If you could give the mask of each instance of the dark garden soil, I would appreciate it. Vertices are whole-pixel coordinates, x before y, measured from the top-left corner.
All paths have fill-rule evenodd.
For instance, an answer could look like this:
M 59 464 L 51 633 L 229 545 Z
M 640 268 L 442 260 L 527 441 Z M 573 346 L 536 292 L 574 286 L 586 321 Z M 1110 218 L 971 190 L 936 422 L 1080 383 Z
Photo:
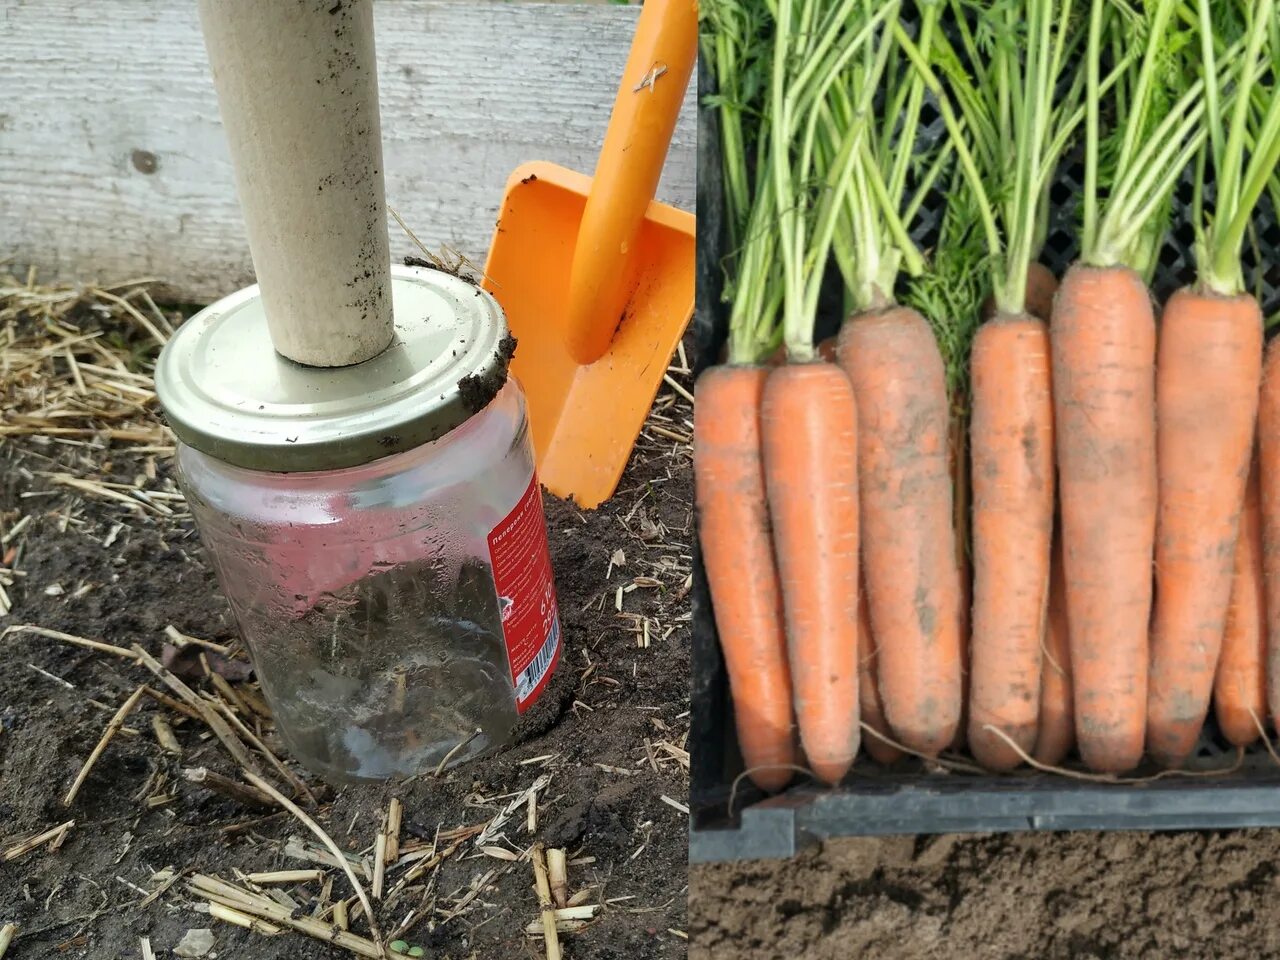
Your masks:
M 388 933 L 416 909 L 422 916 L 401 938 L 435 957 L 523 958 L 544 956 L 544 941 L 525 932 L 540 917 L 528 850 L 535 841 L 567 850 L 570 893 L 603 909 L 584 929 L 561 936 L 567 958 L 661 958 L 685 956 L 687 758 L 689 642 L 687 590 L 692 536 L 692 488 L 688 445 L 647 430 L 613 500 L 591 513 L 547 496 L 546 510 L 566 647 L 558 671 L 518 745 L 494 757 L 403 783 L 326 790 L 299 768 L 321 800 L 310 812 L 339 845 L 368 861 L 390 797 L 404 802 L 403 849 L 453 851 L 379 916 Z M 142 935 L 164 959 L 191 928 L 211 928 L 221 958 L 350 957 L 353 953 L 291 933 L 268 937 L 209 917 L 183 874 L 209 874 L 235 884 L 243 873 L 321 866 L 335 901 L 352 893 L 340 870 L 285 855 L 288 837 L 315 841 L 298 820 L 277 810 L 256 810 L 183 778 L 182 769 L 199 766 L 238 779 L 237 765 L 205 726 L 145 696 L 98 761 L 69 809 L 62 799 L 119 705 L 142 683 L 164 689 L 152 674 L 129 659 L 18 630 L 0 639 L 0 851 L 69 820 L 76 821 L 57 850 L 47 843 L 0 865 L 0 924 L 17 923 L 12 958 L 137 958 Z M 166 625 L 203 640 L 236 645 L 236 633 L 175 486 L 167 453 L 101 433 L 93 395 L 104 388 L 86 366 L 89 400 L 72 385 L 70 365 L 50 345 L 100 328 L 127 369 L 147 371 L 148 350 L 120 313 L 77 303 L 62 311 L 51 334 L 20 311 L 0 312 L 0 346 L 20 373 L 0 369 L 0 423 L 32 426 L 26 435 L 0 436 L 0 585 L 13 607 L 0 626 L 30 625 L 161 655 Z M 667 434 L 687 435 L 692 411 L 682 396 L 664 389 L 651 421 Z M 543 776 L 550 780 L 536 795 L 536 828 L 522 805 L 481 851 L 476 833 Z M 159 492 L 161 509 L 135 509 L 100 492 L 122 487 L 78 487 L 53 474 Z M 321 882 L 283 888 L 304 915 L 324 910 Z M 126 419 L 117 403 L 112 428 L 157 431 L 153 399 Z M 37 426 L 52 408 L 80 413 L 47 423 L 87 428 L 85 434 L 39 438 Z M 182 755 L 163 751 L 151 726 L 156 715 L 171 722 Z M 71 344 L 78 361 L 108 369 L 106 360 Z M 265 744 L 287 760 L 284 748 L 264 721 Z M 388 891 L 408 869 L 403 862 L 387 869 Z M 206 677 L 189 681 L 199 693 L 220 696 Z M 359 917 L 351 929 L 365 937 L 369 926 Z M 166 867 L 181 876 L 165 888 Z
M 1252 830 L 1177 834 L 1099 833 L 873 838 L 832 842 L 787 861 L 695 866 L 691 872 L 689 960 L 794 960 L 849 960 L 1165 960 L 1176 957 L 1221 960 L 1280 957 L 1280 830 Z

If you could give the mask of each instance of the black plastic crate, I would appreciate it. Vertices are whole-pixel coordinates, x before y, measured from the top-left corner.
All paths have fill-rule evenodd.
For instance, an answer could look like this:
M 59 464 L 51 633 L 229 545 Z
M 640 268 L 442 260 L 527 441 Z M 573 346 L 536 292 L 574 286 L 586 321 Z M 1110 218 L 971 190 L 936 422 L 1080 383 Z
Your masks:
M 1169 776 L 1140 783 L 1098 783 L 1024 770 L 1007 776 L 928 772 L 920 763 L 907 762 L 888 770 L 861 758 L 843 783 L 833 790 L 799 783 L 778 796 L 768 797 L 746 780 L 737 746 L 730 695 L 702 565 L 694 549 L 690 863 L 791 856 L 807 845 L 832 837 L 1029 830 L 1174 830 L 1280 826 L 1280 768 L 1261 745 L 1251 748 L 1237 766 L 1235 750 L 1220 740 L 1211 718 L 1189 767 L 1198 772 L 1234 768 L 1209 776 Z M 717 361 L 727 335 L 725 311 L 719 301 L 722 276 L 719 265 L 724 247 L 720 161 L 714 111 L 702 109 L 699 118 L 698 220 L 698 304 L 695 324 L 699 370 Z M 1079 196 L 1083 172 L 1078 162 L 1066 162 L 1055 187 L 1053 220 L 1042 260 L 1060 276 L 1075 257 L 1076 212 L 1071 199 Z M 1280 225 L 1266 202 L 1246 263 L 1268 315 L 1280 310 Z M 1189 180 L 1176 201 L 1175 217 L 1181 225 L 1165 246 L 1154 288 L 1162 298 L 1194 277 L 1193 232 L 1188 222 Z M 833 334 L 840 319 L 838 277 L 820 309 L 819 335 Z M 926 250 L 935 236 L 943 202 L 940 197 L 918 224 L 916 241 Z M 700 95 L 712 91 L 709 72 L 699 64 Z M 940 120 L 924 130 L 930 139 L 945 135 Z M 1254 263 L 1270 264 L 1267 274 L 1258 276 Z

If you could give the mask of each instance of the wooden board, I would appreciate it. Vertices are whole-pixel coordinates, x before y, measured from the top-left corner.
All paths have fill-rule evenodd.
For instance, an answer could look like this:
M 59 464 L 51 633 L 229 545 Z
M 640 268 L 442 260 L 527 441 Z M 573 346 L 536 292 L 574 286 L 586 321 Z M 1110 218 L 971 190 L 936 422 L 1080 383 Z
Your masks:
M 187 0 L 0 0 L 0 259 L 17 272 L 36 265 L 41 280 L 117 281 L 142 276 L 161 278 L 174 298 L 205 303 L 252 281 L 252 269 L 194 4 Z M 388 202 L 427 246 L 451 245 L 482 263 L 507 176 L 522 161 L 542 158 L 590 173 L 604 132 L 639 10 L 638 6 L 375 0 Z M 691 84 L 661 185 L 659 198 L 688 210 L 694 206 L 696 136 L 695 93 Z M 392 255 L 413 252 L 408 238 L 391 222 Z

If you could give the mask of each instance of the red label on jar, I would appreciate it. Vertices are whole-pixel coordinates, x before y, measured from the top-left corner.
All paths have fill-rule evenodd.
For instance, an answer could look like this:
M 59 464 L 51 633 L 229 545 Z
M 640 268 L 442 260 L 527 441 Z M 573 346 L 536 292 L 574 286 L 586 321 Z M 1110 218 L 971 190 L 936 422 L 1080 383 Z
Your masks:
M 523 713 L 540 695 L 559 658 L 561 632 L 552 574 L 540 488 L 535 474 L 523 496 L 506 518 L 493 528 L 488 537 L 489 550 L 518 712 Z

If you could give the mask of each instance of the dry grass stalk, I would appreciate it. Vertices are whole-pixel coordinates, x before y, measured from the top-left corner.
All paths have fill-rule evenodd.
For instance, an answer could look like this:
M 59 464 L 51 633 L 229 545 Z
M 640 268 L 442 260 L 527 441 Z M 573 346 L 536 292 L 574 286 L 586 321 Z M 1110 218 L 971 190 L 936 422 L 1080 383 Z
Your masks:
M 547 960 L 562 960 L 562 953 L 558 937 L 555 912 L 552 901 L 546 865 L 544 859 L 543 845 L 539 842 L 534 845 L 531 855 L 536 890 L 538 898 Z
M 263 755 L 295 792 L 295 796 L 304 796 L 314 806 L 318 806 L 318 800 L 304 781 L 295 774 L 267 747 L 265 743 L 242 722 L 226 704 L 217 704 L 223 714 L 244 738 Z
M 148 685 L 144 690 L 148 697 L 189 719 L 200 720 L 201 717 L 199 713 L 180 701 L 152 688 Z
M 180 679 L 157 661 L 139 645 L 134 643 L 132 649 L 142 663 L 192 709 L 196 711 L 199 717 L 221 741 L 238 765 L 257 775 L 259 769 L 247 749 L 223 719 L 208 702 L 198 696 Z
M 31 670 L 41 676 L 61 686 L 66 689 L 75 691 L 75 685 L 31 663 L 25 665 Z
M 419 861 L 406 872 L 392 889 L 386 899 L 387 907 L 393 905 L 406 888 L 426 873 L 456 853 L 466 841 L 465 837 L 455 841 L 441 852 L 432 855 Z
M 267 703 L 255 689 L 247 684 L 242 684 L 237 691 L 240 697 L 253 713 L 262 719 L 268 721 L 273 720 L 273 715 Z
M 471 734 L 452 748 L 440 761 L 435 770 L 433 775 L 437 778 L 441 777 L 452 759 L 467 746 L 478 736 L 483 732 L 481 728 L 476 728 Z
M 345 931 L 349 929 L 348 907 L 346 899 L 340 899 L 334 903 L 333 912 L 334 923 L 341 929 Z
M 566 854 L 564 848 L 547 848 L 546 853 L 546 860 L 550 885 L 551 896 L 557 908 L 563 908 L 567 907 L 568 891 L 568 883 L 566 863 Z
M 142 960 L 156 960 L 154 952 L 149 937 L 141 937 L 139 943 Z
M 69 835 L 70 829 L 70 825 L 63 825 L 49 843 L 47 848 L 49 852 L 54 852 L 60 849 Z M 127 837 L 126 842 L 126 853 L 129 841 Z M 119 857 L 116 862 L 119 863 Z
M 16 934 L 18 927 L 15 923 L 7 923 L 0 927 L 0 958 L 3 958 Z
M 220 674 L 212 670 L 208 670 L 208 678 L 217 692 L 233 708 L 246 716 L 251 716 L 250 709 L 229 682 Z M 207 667 L 207 660 L 204 654 L 201 654 L 201 662 Z
M 106 643 L 32 625 L 13 625 L 0 632 L 0 640 L 17 633 L 28 633 L 50 639 L 60 640 L 64 642 L 110 654 L 126 659 L 138 661 L 137 655 L 129 650 Z
M 166 637 L 176 646 L 180 648 L 190 644 L 198 645 L 221 655 L 226 658 L 230 658 L 232 654 L 231 648 L 225 645 L 195 637 L 178 631 L 173 625 L 167 625 L 163 631 Z
M 399 858 L 399 842 L 402 825 L 403 808 L 400 798 L 392 797 L 389 803 L 386 819 L 386 840 L 385 861 L 388 866 L 394 865 Z
M 555 928 L 557 933 L 577 933 L 589 926 L 590 921 L 594 919 L 602 908 L 597 904 L 564 908 L 558 908 L 552 911 L 555 921 Z M 536 937 L 542 937 L 544 933 L 544 921 L 540 920 L 530 922 L 525 929 L 526 934 Z
M 504 847 L 492 846 L 484 846 L 479 848 L 479 852 L 492 858 L 502 860 L 506 862 L 517 862 L 523 858 L 521 854 L 510 850 Z
M 187 872 L 166 870 L 155 876 L 167 875 L 153 891 L 137 904 L 135 909 L 142 910 L 154 902 L 161 896 Z
M 287 810 L 305 825 L 339 862 L 340 866 L 346 874 L 364 910 L 378 950 L 378 956 L 385 956 L 382 949 L 382 938 L 369 899 L 343 854 L 329 835 L 313 819 L 270 784 L 252 771 L 245 770 L 245 776 L 252 784 L 273 797 L 280 806 Z
M 210 901 L 208 905 L 210 916 L 229 922 L 263 935 L 272 936 L 279 935 L 285 932 L 283 928 L 271 923 L 261 920 L 219 903 Z
M 93 288 L 88 291 L 90 296 L 107 300 L 122 307 L 155 341 L 159 347 L 163 347 L 167 341 L 166 337 L 157 330 L 153 323 L 122 297 L 101 289 Z
M 492 845 L 494 840 L 499 836 L 504 826 L 517 811 L 525 804 L 533 804 L 536 793 L 546 788 L 551 783 L 551 777 L 548 773 L 538 776 L 531 786 L 511 800 L 505 808 L 492 818 L 480 833 L 476 841 L 476 847 Z
M 311 882 L 321 882 L 325 877 L 324 871 L 316 869 L 307 869 L 305 870 L 292 870 L 261 872 L 247 874 L 246 879 L 252 883 L 262 885 L 290 885 Z
M 95 482 L 63 473 L 48 474 L 48 479 L 55 483 L 101 499 L 111 500 L 121 504 L 133 511 L 139 513 L 146 513 L 146 508 L 142 503 L 124 494 Z
M 491 882 L 498 873 L 497 869 L 487 871 L 473 879 L 470 889 L 461 899 L 456 902 L 451 910 L 444 914 L 441 922 L 446 923 L 462 915 L 470 905 Z
M 270 795 L 252 786 L 236 781 L 203 767 L 183 769 L 183 776 L 187 781 L 200 785 L 229 798 L 248 806 L 263 809 L 271 809 L 276 806 Z
M 687 805 L 664 794 L 660 796 L 660 801 L 687 816 L 690 811 Z
M 94 765 L 104 751 L 110 741 L 123 724 L 125 719 L 139 701 L 144 691 L 144 686 L 139 686 L 121 706 L 109 722 L 99 741 L 82 767 L 63 801 L 64 806 L 70 807 Z
M 212 877 L 197 874 L 190 882 L 191 890 L 209 902 L 219 904 L 241 913 L 248 914 L 303 933 L 315 939 L 333 944 L 359 956 L 384 960 L 387 955 L 379 943 L 306 916 L 293 917 L 287 908 L 268 898 L 259 896 Z
M 584 904 L 594 896 L 595 891 L 594 887 L 587 887 L 578 891 L 569 898 L 568 905 L 570 907 L 580 906 Z
M 152 714 L 151 720 L 152 728 L 157 741 L 166 752 L 176 756 L 181 756 L 182 749 L 171 726 L 161 713 Z
M 283 852 L 286 857 L 321 864 L 328 868 L 340 868 L 340 862 L 323 846 L 307 844 L 300 836 L 291 836 L 286 842 Z M 348 853 L 343 858 L 348 865 L 366 879 L 371 879 L 372 873 L 361 859 Z M 287 816 L 287 811 L 282 811 L 280 815 Z
M 0 862 L 11 862 L 35 850 L 44 844 L 62 837 L 75 826 L 75 820 L 69 820 L 62 824 L 20 842 L 4 850 L 0 858 Z
M 372 899 L 381 901 L 385 880 L 387 838 L 385 833 L 379 832 L 376 837 L 373 862 Z

